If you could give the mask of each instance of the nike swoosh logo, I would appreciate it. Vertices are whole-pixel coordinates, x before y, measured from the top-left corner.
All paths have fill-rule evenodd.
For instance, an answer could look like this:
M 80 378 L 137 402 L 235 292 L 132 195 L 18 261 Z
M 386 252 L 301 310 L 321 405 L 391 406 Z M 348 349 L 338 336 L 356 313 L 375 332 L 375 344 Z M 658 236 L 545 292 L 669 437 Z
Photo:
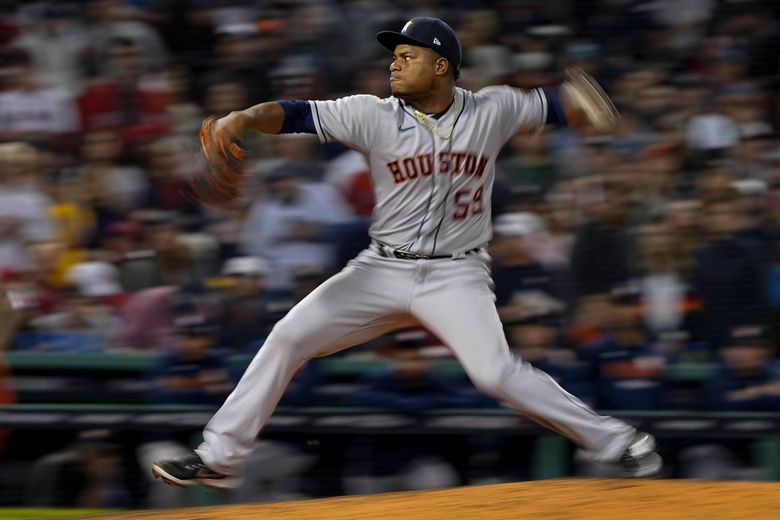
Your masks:
M 416 126 L 412 126 L 405 128 L 401 128 L 399 125 L 399 131 L 402 132 L 403 132 L 414 129 L 415 127 Z

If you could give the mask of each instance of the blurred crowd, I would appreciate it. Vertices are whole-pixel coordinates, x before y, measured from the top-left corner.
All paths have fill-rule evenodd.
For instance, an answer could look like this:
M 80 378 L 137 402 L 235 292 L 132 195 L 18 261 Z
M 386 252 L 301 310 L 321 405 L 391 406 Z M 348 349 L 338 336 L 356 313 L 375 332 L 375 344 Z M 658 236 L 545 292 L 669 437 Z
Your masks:
M 465 50 L 460 85 L 473 91 L 494 83 L 531 87 L 560 83 L 565 66 L 580 66 L 601 81 L 623 115 L 618 128 L 609 137 L 561 128 L 511 139 L 499 159 L 492 207 L 496 235 L 489 245 L 497 303 L 511 348 L 597 408 L 614 410 L 683 408 L 780 411 L 776 345 L 780 332 L 780 70 L 780 4 L 767 0 L 450 0 L 397 1 L 371 0 L 97 0 L 33 2 L 0 1 L 0 284 L 6 295 L 0 307 L 0 350 L 108 353 L 140 350 L 160 353 L 160 366 L 148 379 L 149 399 L 156 402 L 220 403 L 235 379 L 226 361 L 232 354 L 254 354 L 277 319 L 368 244 L 367 228 L 374 199 L 363 156 L 338 144 L 321 145 L 313 135 L 250 136 L 245 143 L 251 155 L 241 197 L 228 208 L 201 208 L 186 195 L 186 180 L 199 168 L 197 132 L 202 119 L 273 99 L 324 99 L 355 93 L 389 96 L 389 55 L 373 38 L 378 29 L 399 29 L 411 16 L 436 15 L 454 26 Z M 496 406 L 463 381 L 442 381 L 430 371 L 424 351 L 442 353 L 436 337 L 410 342 L 392 335 L 355 352 L 395 359 L 388 369 L 366 376 L 359 391 L 338 396 L 343 404 L 391 406 L 412 413 L 445 406 Z M 669 383 L 665 375 L 676 363 L 713 362 L 718 370 L 694 396 Z M 397 456 L 398 445 L 353 446 L 355 453 L 382 453 L 366 471 L 385 477 L 400 475 L 399 461 L 416 460 L 437 447 L 420 445 L 418 454 Z M 299 374 L 286 398 L 289 404 L 315 404 L 328 399 L 314 390 L 322 378 L 313 362 Z M 721 445 L 718 458 L 707 452 L 698 460 L 740 459 L 739 449 Z M 370 489 L 393 488 L 381 478 Z

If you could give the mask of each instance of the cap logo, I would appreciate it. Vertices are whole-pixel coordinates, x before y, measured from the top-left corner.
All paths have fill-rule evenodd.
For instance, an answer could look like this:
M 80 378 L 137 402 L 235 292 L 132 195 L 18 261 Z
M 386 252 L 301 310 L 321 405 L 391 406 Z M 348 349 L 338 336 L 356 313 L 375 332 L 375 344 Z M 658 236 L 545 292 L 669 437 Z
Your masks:
M 402 34 L 406 34 L 407 32 L 413 24 L 413 20 L 409 20 L 405 25 L 402 30 L 401 32 Z
M 433 43 L 440 46 L 441 44 L 441 42 L 437 39 L 439 38 L 434 38 L 433 41 Z

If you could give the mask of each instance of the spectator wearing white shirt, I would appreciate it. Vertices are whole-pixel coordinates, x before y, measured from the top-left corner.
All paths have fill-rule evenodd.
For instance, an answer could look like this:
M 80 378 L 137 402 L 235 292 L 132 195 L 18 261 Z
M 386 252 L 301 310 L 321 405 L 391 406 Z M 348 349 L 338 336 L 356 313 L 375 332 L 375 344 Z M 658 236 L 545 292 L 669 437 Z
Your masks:
M 244 253 L 267 259 L 271 266 L 271 274 L 268 279 L 273 288 L 286 288 L 290 286 L 292 270 L 302 266 L 312 266 L 331 267 L 333 260 L 333 244 L 326 238 L 327 226 L 344 222 L 350 218 L 349 211 L 337 192 L 332 186 L 322 183 L 306 182 L 306 164 L 286 162 L 273 169 L 266 177 L 267 193 L 252 204 L 242 230 L 242 247 Z
M 685 301 L 688 294 L 688 288 L 684 280 L 683 271 L 685 259 L 684 251 L 677 243 L 675 235 L 663 224 L 648 224 L 638 230 L 638 258 L 642 276 L 637 280 L 643 307 L 643 319 L 645 327 L 651 332 L 657 335 L 681 330 L 684 325 Z
M 18 142 L 0 144 L 0 269 L 5 268 L 26 269 L 30 264 L 27 248 L 30 244 L 49 240 L 52 235 L 52 224 L 48 216 L 48 209 L 51 204 L 49 197 L 35 185 L 35 177 L 40 160 L 39 152 L 29 144 Z
M 0 93 L 0 139 L 5 141 L 26 139 L 45 140 L 57 139 L 72 135 L 79 131 L 80 123 L 76 104 L 72 96 L 64 89 L 39 85 L 36 79 L 32 59 L 29 53 L 22 49 L 11 48 L 5 52 L 2 74 L 7 88 Z
M 45 86 L 62 88 L 75 96 L 83 85 L 85 70 L 85 61 L 90 42 L 87 30 L 77 19 L 78 9 L 75 5 L 52 4 L 44 6 L 43 10 L 31 20 L 23 34 L 13 42 L 13 46 L 21 48 L 28 52 L 32 58 L 37 77 Z

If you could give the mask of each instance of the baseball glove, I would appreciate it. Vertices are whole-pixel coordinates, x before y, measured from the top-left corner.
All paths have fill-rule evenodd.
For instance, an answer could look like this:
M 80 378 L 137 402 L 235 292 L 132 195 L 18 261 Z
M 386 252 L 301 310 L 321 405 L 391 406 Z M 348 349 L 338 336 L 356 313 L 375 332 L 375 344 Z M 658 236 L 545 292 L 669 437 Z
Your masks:
M 217 120 L 214 116 L 208 118 L 202 123 L 199 134 L 202 151 L 203 164 L 201 169 L 189 178 L 189 187 L 192 197 L 198 202 L 205 205 L 225 205 L 236 198 L 243 178 L 244 150 L 236 143 L 235 138 L 226 132 L 217 130 L 216 126 Z
M 613 129 L 619 118 L 619 113 L 609 97 L 594 78 L 579 68 L 570 68 L 565 71 L 565 79 L 561 87 L 564 103 L 567 107 L 566 114 L 568 120 L 575 125 L 583 122 L 589 123 L 596 131 L 607 131 Z

